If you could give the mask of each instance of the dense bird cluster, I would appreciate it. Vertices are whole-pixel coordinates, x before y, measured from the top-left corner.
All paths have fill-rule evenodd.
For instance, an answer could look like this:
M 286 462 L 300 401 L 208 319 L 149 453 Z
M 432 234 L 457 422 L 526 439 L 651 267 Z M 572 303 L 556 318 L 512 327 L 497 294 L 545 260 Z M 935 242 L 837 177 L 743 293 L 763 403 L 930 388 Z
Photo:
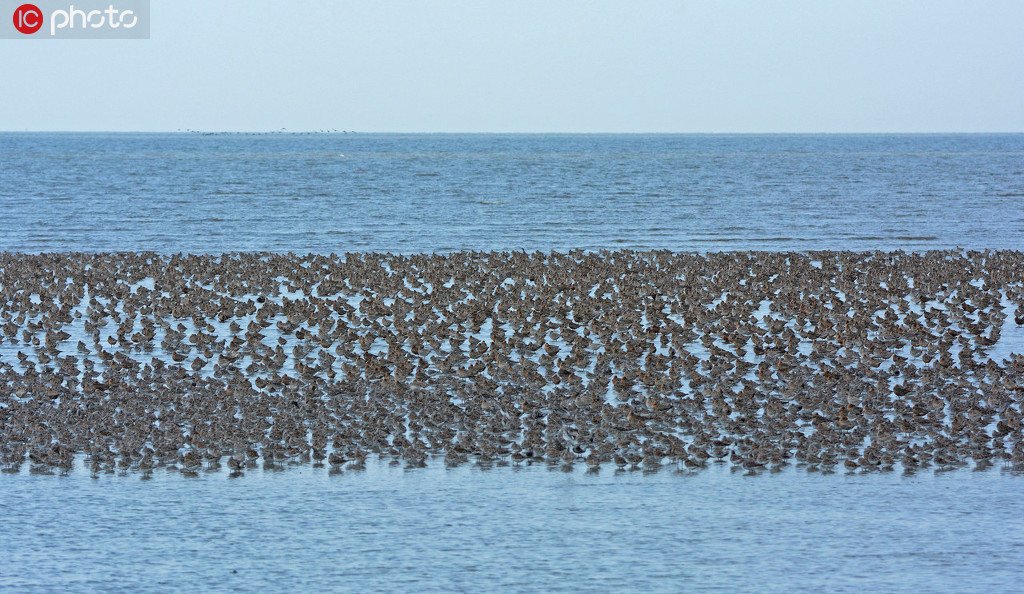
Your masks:
M 310 255 L 0 254 L 0 464 L 5 472 L 68 472 L 81 458 L 93 472 L 176 470 L 189 476 L 226 465 L 235 476 L 253 467 L 280 468 L 296 462 L 359 469 L 371 455 L 414 467 L 435 459 L 453 465 L 549 464 L 559 466 L 697 469 L 716 462 L 751 471 L 796 465 L 812 471 L 1024 466 L 1024 350 L 1014 346 L 1024 323 L 1024 252 L 725 253 L 699 254 L 619 251 L 551 254 L 512 252 L 401 256 L 386 254 Z

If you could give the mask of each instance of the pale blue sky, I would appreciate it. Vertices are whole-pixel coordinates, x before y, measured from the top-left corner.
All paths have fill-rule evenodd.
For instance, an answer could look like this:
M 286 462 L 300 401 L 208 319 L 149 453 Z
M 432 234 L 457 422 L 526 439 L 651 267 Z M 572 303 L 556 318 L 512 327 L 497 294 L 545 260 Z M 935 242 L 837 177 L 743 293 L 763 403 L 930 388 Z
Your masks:
M 0 130 L 243 130 L 336 128 L 362 131 L 487 132 L 719 132 L 1024 131 L 1024 0 L 892 1 L 778 0 L 774 1 L 518 0 L 411 1 L 353 0 L 153 0 L 152 39 L 138 41 L 0 40 Z M 2 2 L 3 19 L 15 4 Z

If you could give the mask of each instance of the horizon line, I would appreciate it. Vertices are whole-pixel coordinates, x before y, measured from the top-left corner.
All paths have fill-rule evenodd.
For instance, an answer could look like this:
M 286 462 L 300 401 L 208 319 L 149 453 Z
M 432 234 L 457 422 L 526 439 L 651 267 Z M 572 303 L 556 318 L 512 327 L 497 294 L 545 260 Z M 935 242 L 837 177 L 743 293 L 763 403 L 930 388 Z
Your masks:
M 175 134 L 190 135 L 240 135 L 244 134 L 279 135 L 299 134 L 334 135 L 349 135 L 353 134 L 370 135 L 1000 135 L 1024 134 L 1024 130 L 988 131 L 967 130 L 921 131 L 726 131 L 404 131 L 400 130 L 392 131 L 325 130 L 303 130 L 273 129 L 251 130 L 194 130 L 188 129 L 166 130 L 7 130 L 0 130 L 0 134 Z

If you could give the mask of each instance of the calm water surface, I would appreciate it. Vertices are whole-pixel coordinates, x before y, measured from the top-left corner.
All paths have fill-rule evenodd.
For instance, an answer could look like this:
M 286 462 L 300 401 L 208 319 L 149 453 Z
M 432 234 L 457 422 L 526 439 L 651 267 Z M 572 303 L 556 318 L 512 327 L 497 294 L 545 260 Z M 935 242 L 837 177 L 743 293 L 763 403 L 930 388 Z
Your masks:
M 796 471 L 752 477 L 714 468 L 694 475 L 550 471 L 544 468 L 446 469 L 440 463 L 415 471 L 379 466 L 335 476 L 308 467 L 229 480 L 223 472 L 193 480 L 160 473 L 151 481 L 115 476 L 0 476 L 0 591 L 292 591 L 300 589 L 363 591 L 977 591 L 1019 591 L 1024 579 L 1024 478 L 1004 471 L 823 476 Z M 423 252 L 477 249 L 663 248 L 672 250 L 1022 248 L 1024 233 L 1024 135 L 707 136 L 283 135 L 257 137 L 144 134 L 0 134 L 0 250 L 33 251 L 99 250 L 340 252 L 365 250 Z
M 1024 232 L 1024 135 L 273 135 L 265 136 L 169 134 L 7 134 L 0 134 L 0 251 L 137 250 L 208 252 L 259 250 L 307 252 L 381 251 L 404 252 L 505 249 L 646 248 L 701 251 L 743 249 L 790 250 L 837 249 L 1022 248 Z
M 1019 591 L 1024 563 L 1024 501 L 1021 476 L 1006 471 L 822 476 L 797 470 L 751 477 L 716 467 L 690 476 L 666 470 L 656 474 L 548 470 L 544 467 L 446 470 L 441 463 L 413 471 L 371 464 L 366 471 L 331 476 L 324 470 L 307 467 L 230 479 L 223 473 L 190 479 L 159 472 L 153 480 L 112 476 L 91 479 L 85 471 L 65 477 L 36 476 L 0 477 L 0 496 L 4 525 L 0 538 L 0 589 L 12 591 L 283 591 L 331 589 L 349 591 L 843 591 L 937 591 L 998 592 Z

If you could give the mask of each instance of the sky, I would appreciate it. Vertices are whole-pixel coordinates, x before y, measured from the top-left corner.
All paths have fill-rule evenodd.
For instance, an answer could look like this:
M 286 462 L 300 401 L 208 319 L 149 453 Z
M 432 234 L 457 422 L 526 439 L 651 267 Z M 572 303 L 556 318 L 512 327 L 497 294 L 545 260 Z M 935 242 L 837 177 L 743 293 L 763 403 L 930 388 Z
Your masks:
M 151 40 L 0 40 L 0 130 L 122 131 L 330 129 L 385 132 L 1024 132 L 1024 0 L 850 0 L 696 1 L 672 0 L 287 0 L 152 0 Z M 3 19 L 20 2 L 0 0 Z

